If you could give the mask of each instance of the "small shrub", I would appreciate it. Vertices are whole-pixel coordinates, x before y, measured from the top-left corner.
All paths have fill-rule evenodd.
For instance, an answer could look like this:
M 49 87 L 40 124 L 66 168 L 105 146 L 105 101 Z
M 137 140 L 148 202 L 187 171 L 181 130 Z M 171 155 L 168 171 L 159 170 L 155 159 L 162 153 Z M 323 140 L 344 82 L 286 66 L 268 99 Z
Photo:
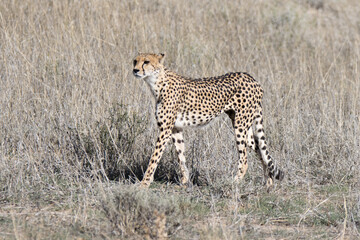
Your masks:
M 134 113 L 130 113 L 125 109 L 125 105 L 121 104 L 115 104 L 108 110 L 109 116 L 105 120 L 97 122 L 94 128 L 90 131 L 85 130 L 81 131 L 76 128 L 70 130 L 69 133 L 76 159 L 82 163 L 83 171 L 91 173 L 100 173 L 100 176 L 104 177 L 110 180 L 117 180 L 122 176 L 123 178 L 138 177 L 142 176 L 141 167 L 141 162 L 137 161 L 136 150 L 136 139 L 144 132 L 146 124 L 145 120 Z M 133 166 L 134 164 L 139 166 Z
M 150 191 L 142 191 L 135 187 L 127 187 L 118 192 L 117 191 L 114 197 L 106 200 L 102 200 L 102 209 L 106 217 L 109 221 L 113 229 L 113 234 L 128 238 L 130 237 L 134 238 L 151 239 L 164 239 L 176 229 L 180 226 L 181 214 L 181 209 L 177 206 L 181 204 L 181 200 L 174 198 L 169 198 L 165 196 L 160 196 Z

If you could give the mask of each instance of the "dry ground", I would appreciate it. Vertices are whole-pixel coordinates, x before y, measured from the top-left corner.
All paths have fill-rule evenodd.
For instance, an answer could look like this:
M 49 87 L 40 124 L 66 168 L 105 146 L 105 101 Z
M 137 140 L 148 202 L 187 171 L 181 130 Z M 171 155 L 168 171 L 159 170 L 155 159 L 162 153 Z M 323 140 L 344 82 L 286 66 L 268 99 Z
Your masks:
M 358 0 L 228 1 L 221 0 L 188 2 L 184 0 L 154 1 L 138 0 L 134 1 L 98 0 L 85 1 L 3 0 L 0 5 L 0 237 L 6 239 L 269 239 L 360 239 L 360 221 L 360 7 Z M 232 183 L 238 158 L 230 122 L 224 115 L 206 128 L 186 130 L 186 154 L 193 184 L 189 189 L 178 185 L 178 168 L 173 147 L 169 145 L 158 169 L 155 182 L 148 191 L 140 189 L 136 183 L 142 176 L 153 148 L 157 130 L 154 120 L 154 100 L 146 84 L 131 75 L 132 59 L 138 52 L 167 52 L 166 65 L 180 74 L 193 77 L 212 76 L 232 71 L 247 71 L 265 88 L 264 102 L 265 128 L 271 153 L 287 174 L 284 180 L 267 194 L 262 182 L 262 168 L 254 154 L 250 155 L 249 172 L 241 184 Z

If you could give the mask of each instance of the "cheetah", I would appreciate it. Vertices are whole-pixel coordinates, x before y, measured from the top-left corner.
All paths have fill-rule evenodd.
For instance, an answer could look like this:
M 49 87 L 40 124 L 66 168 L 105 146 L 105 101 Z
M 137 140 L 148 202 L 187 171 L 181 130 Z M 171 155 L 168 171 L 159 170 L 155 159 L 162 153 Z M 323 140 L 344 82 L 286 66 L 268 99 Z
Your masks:
M 147 169 L 141 182 L 142 185 L 148 187 L 153 180 L 154 173 L 168 141 L 172 138 L 177 153 L 181 174 L 181 183 L 186 185 L 189 181 L 189 172 L 186 166 L 186 160 L 184 154 L 185 146 L 183 136 L 183 128 L 204 125 L 225 112 L 230 118 L 235 132 L 236 143 L 240 157 L 237 171 L 236 180 L 242 179 L 246 173 L 248 167 L 247 158 L 247 146 L 257 152 L 263 166 L 267 188 L 272 187 L 274 178 L 282 181 L 284 174 L 272 159 L 267 149 L 263 127 L 263 120 L 261 102 L 263 94 L 263 90 L 257 81 L 251 76 L 244 72 L 229 73 L 216 77 L 193 79 L 181 76 L 167 69 L 164 65 L 165 54 L 139 53 L 133 61 L 133 75 L 137 78 L 144 79 L 149 86 L 156 100 L 156 119 L 160 132 Z

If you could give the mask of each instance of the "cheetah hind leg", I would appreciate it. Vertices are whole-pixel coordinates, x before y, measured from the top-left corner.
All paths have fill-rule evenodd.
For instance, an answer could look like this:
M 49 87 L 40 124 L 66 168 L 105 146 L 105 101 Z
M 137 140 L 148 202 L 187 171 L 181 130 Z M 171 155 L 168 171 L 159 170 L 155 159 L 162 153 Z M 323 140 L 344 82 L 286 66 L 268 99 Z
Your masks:
M 174 128 L 172 132 L 172 139 L 175 146 L 178 157 L 179 167 L 180 165 L 180 170 L 182 175 L 181 178 L 181 182 L 183 185 L 188 184 L 189 180 L 189 172 L 186 166 L 186 160 L 184 155 L 185 147 L 183 136 L 183 133 L 181 129 Z
M 235 114 L 234 129 L 235 131 L 236 143 L 240 157 L 240 159 L 238 167 L 238 172 L 235 179 L 236 181 L 242 180 L 246 173 L 248 168 L 247 155 L 247 148 L 246 150 L 247 144 L 247 133 L 250 126 L 247 122 L 242 119 L 241 115 L 237 114 Z
M 242 121 L 241 115 L 236 113 L 234 110 L 231 109 L 224 112 L 230 117 L 234 130 L 235 135 L 236 143 L 240 157 L 238 168 L 238 171 L 235 177 L 235 181 L 239 182 L 245 175 L 248 167 L 247 158 L 247 153 L 246 149 L 247 143 L 247 130 L 250 126 L 247 126 L 246 122 Z
M 267 173 L 267 168 L 263 160 L 262 159 L 259 147 L 258 146 L 258 142 L 257 138 L 255 141 L 253 130 L 253 126 L 251 126 L 248 131 L 248 135 L 247 142 L 249 147 L 254 151 L 255 151 L 258 157 L 261 161 L 262 167 L 263 165 L 264 175 L 264 179 L 266 179 L 268 174 Z
M 274 178 L 281 181 L 284 177 L 284 175 L 283 171 L 278 168 L 275 161 L 273 161 L 267 149 L 267 145 L 266 143 L 265 136 L 262 123 L 263 119 L 261 110 L 259 110 L 259 111 L 255 118 L 254 131 L 254 136 L 255 134 L 254 140 L 255 146 L 253 149 L 258 153 L 259 157 L 262 161 L 266 183 L 268 190 L 272 187 Z M 250 138 L 251 140 L 251 135 Z

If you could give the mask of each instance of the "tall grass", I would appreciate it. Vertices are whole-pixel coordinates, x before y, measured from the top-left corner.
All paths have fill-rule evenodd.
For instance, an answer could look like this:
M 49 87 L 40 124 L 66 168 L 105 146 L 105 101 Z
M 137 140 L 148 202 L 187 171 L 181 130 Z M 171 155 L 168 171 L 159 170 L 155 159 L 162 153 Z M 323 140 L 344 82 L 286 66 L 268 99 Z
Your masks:
M 190 4 L 185 1 L 114 1 L 57 1 L 3 0 L 0 7 L 0 204 L 4 210 L 0 210 L 0 230 L 7 236 L 18 238 L 34 236 L 40 238 L 48 236 L 47 230 L 59 238 L 75 236 L 82 231 L 85 237 L 100 237 L 102 227 L 107 238 L 113 225 L 101 225 L 95 218 L 114 219 L 116 198 L 109 197 L 117 186 L 141 179 L 154 145 L 158 129 L 154 120 L 154 99 L 145 83 L 132 77 L 132 59 L 139 52 L 166 52 L 165 65 L 182 75 L 192 77 L 215 76 L 231 71 L 246 71 L 255 77 L 265 89 L 264 102 L 265 129 L 271 153 L 287 176 L 277 190 L 286 193 L 287 189 L 308 189 L 307 205 L 315 199 L 311 193 L 324 186 L 343 185 L 351 192 L 353 225 L 359 229 L 359 191 L 360 177 L 360 6 L 356 0 L 328 1 L 315 0 L 301 1 L 197 1 Z M 261 184 L 262 168 L 254 154 L 250 155 L 249 172 L 239 190 L 230 182 L 235 174 L 238 157 L 230 121 L 224 116 L 205 128 L 187 130 L 185 134 L 187 163 L 194 185 L 208 186 L 212 194 L 238 199 L 242 193 L 256 191 Z M 174 151 L 169 144 L 156 174 L 155 179 L 164 183 L 178 183 L 178 168 Z M 213 228 L 197 227 L 198 237 L 233 235 L 222 223 L 212 222 Z M 69 224 L 70 230 L 58 231 L 56 221 L 51 220 L 52 213 L 58 221 Z M 189 237 L 194 229 L 181 232 L 180 236 Z M 176 223 L 172 222 L 170 233 L 176 235 Z M 22 213 L 34 220 L 26 225 Z M 43 205 L 55 210 L 43 214 Z M 121 223 L 112 229 L 122 229 L 128 225 Z M 132 232 L 121 231 L 120 236 L 130 236 Z M 95 210 L 101 205 L 101 218 Z M 176 216 L 184 217 L 180 211 L 174 210 Z M 38 225 L 38 215 L 45 224 Z M 150 229 L 150 238 L 157 235 Z M 35 234 L 40 226 L 43 231 Z

